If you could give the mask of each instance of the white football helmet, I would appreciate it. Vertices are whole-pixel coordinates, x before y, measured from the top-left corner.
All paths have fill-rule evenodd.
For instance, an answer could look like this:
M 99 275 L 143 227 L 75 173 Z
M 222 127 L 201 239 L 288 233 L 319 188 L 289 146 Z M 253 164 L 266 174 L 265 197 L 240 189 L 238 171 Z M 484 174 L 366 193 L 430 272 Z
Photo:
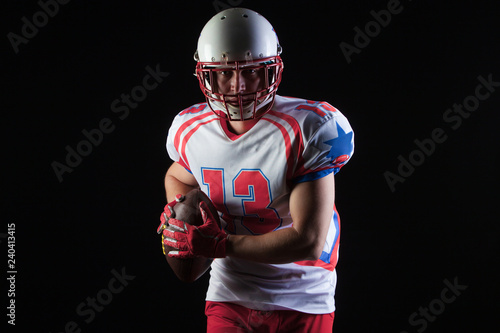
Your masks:
M 194 57 L 197 62 L 196 73 L 202 91 L 206 98 L 208 104 L 214 113 L 225 119 L 232 120 L 247 120 L 262 116 L 272 108 L 277 90 L 281 80 L 283 68 L 283 63 L 280 57 L 282 49 L 272 25 L 261 15 L 251 10 L 242 8 L 232 8 L 220 12 L 207 22 L 200 35 L 197 48 Z M 235 94 L 225 94 L 218 91 L 217 82 L 215 76 L 216 72 L 247 70 L 258 70 L 263 69 L 263 84 L 255 91 L 245 91 Z

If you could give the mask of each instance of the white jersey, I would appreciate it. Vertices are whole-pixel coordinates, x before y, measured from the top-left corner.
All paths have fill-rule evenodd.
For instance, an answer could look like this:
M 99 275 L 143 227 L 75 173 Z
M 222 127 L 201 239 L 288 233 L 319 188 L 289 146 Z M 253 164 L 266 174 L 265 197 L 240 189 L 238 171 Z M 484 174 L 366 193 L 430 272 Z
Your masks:
M 317 179 L 338 171 L 352 156 L 354 144 L 353 133 L 348 121 L 342 113 L 326 102 L 317 102 L 294 98 L 277 96 L 273 108 L 267 113 L 248 131 L 241 135 L 235 135 L 228 130 L 226 123 L 213 113 L 206 103 L 198 104 L 184 110 L 176 116 L 168 133 L 167 148 L 170 157 L 192 173 L 203 191 L 210 197 L 220 214 L 223 228 L 227 233 L 255 235 L 271 232 L 292 226 L 289 205 L 289 196 L 294 184 Z M 330 313 L 335 310 L 334 297 L 336 282 L 335 268 L 338 256 L 340 224 L 335 207 L 321 257 L 315 261 L 304 261 L 286 264 L 263 264 L 230 257 L 214 260 L 206 299 L 210 301 L 231 302 L 259 310 L 289 309 L 314 314 Z

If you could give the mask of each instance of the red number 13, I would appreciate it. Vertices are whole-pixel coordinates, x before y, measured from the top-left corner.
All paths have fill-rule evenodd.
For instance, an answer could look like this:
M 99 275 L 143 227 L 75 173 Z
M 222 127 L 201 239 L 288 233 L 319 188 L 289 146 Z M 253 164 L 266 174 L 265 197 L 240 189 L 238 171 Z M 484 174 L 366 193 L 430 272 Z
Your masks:
M 202 168 L 203 184 L 207 186 L 209 195 L 219 211 L 234 216 L 243 216 L 242 225 L 254 234 L 261 234 L 273 230 L 280 225 L 281 220 L 276 210 L 270 207 L 272 200 L 272 195 L 269 181 L 262 171 L 253 169 L 242 169 L 232 181 L 232 195 L 234 199 L 240 199 L 241 205 L 241 212 L 229 212 L 226 205 L 227 199 L 224 183 L 224 169 L 214 169 Z

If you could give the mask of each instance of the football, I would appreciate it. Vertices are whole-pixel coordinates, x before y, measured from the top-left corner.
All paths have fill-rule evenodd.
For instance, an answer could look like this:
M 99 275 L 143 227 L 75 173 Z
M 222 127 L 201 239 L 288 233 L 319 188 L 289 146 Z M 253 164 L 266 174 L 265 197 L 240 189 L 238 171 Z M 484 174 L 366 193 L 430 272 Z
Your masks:
M 200 202 L 205 202 L 220 227 L 221 225 L 218 212 L 210 199 L 205 193 L 198 189 L 193 189 L 184 196 L 184 198 L 173 207 L 174 215 L 175 219 L 180 220 L 192 225 L 197 226 L 202 225 L 203 221 L 199 207 Z M 165 245 L 165 256 L 169 265 L 179 279 L 183 282 L 194 282 L 206 272 L 214 259 L 202 257 L 198 257 L 190 259 L 181 259 L 169 257 L 167 252 L 174 250 L 172 247 Z

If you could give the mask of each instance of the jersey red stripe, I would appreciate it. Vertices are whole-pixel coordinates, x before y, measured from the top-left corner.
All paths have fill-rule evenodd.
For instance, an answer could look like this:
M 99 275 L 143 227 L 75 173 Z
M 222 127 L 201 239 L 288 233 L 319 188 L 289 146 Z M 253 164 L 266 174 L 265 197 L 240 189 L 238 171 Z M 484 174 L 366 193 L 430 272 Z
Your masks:
M 214 115 L 210 112 L 197 116 L 190 120 L 182 124 L 176 133 L 174 140 L 174 145 L 184 163 L 179 163 L 189 170 L 189 164 L 186 157 L 184 148 L 189 138 L 199 127 L 199 125 L 194 128 L 196 130 L 190 130 L 181 143 L 181 136 L 187 128 L 196 122 L 204 119 Z M 207 122 L 209 122 L 218 119 L 215 118 Z
M 304 146 L 302 134 L 300 127 L 296 119 L 290 116 L 272 110 L 267 113 L 282 119 L 287 122 L 291 128 L 293 132 L 294 138 L 292 138 L 293 142 L 293 147 L 291 142 L 289 142 L 290 147 L 290 151 L 287 150 L 287 157 L 288 165 L 287 176 L 287 180 L 291 180 L 292 177 L 295 170 L 293 170 L 293 163 L 295 159 L 290 158 L 292 152 L 296 154 L 300 166 L 302 159 L 302 155 L 304 150 Z M 286 130 L 281 124 L 274 122 L 274 123 L 278 124 L 283 128 L 279 128 L 283 131 L 284 129 L 287 134 L 288 139 L 290 140 L 290 136 Z M 270 121 L 268 118 L 264 118 L 265 119 Z

